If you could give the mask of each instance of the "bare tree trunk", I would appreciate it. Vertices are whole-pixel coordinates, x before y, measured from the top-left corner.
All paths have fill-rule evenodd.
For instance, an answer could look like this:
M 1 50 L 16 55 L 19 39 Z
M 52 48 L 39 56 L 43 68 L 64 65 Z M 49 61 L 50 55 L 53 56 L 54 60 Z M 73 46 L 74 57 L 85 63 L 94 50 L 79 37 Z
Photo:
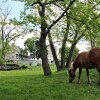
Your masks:
M 73 54 L 76 44 L 76 43 L 77 42 L 73 43 L 69 52 L 69 54 L 68 58 L 66 62 L 66 68 L 70 68 L 71 63 Z
M 51 28 L 59 21 L 70 8 L 71 6 L 76 0 L 71 1 L 67 7 L 61 15 L 54 21 L 53 22 L 51 25 L 49 25 L 48 29 L 47 26 L 45 18 L 46 18 L 45 13 L 46 2 L 42 2 L 39 0 L 35 3 L 38 3 L 39 4 L 41 8 L 39 9 L 39 13 L 41 20 L 41 29 L 40 44 L 41 54 L 42 64 L 44 72 L 44 76 L 45 74 L 46 76 L 51 74 L 51 72 L 48 62 L 47 55 L 46 51 L 47 53 L 46 48 L 46 47 L 45 40 L 46 42 L 46 37 L 50 32 Z M 33 3 L 32 5 L 34 5 Z
M 95 39 L 91 37 L 91 41 L 90 39 L 91 44 L 91 48 L 95 47 L 96 45 Z
M 83 37 L 86 30 L 86 28 L 80 35 L 78 32 L 81 27 L 81 24 L 80 26 L 76 26 L 75 33 L 75 34 L 72 45 L 71 44 L 71 49 L 70 49 L 68 58 L 66 62 L 66 68 L 70 68 L 70 66 L 73 54 L 75 47 L 79 40 Z
M 61 50 L 61 69 L 64 69 L 65 65 L 65 53 L 66 43 L 67 37 L 65 35 L 64 37 Z
M 54 60 L 56 65 L 57 71 L 60 71 L 61 70 L 57 56 L 53 43 L 50 32 L 48 35 L 48 36 L 51 49 L 53 57 Z
M 67 22 L 66 32 L 63 40 L 61 52 L 61 68 L 64 69 L 65 65 L 65 53 L 66 43 L 68 36 L 70 24 L 70 20 L 68 16 L 68 14 L 66 14 Z
M 51 70 L 49 64 L 48 64 L 47 51 L 45 43 L 45 40 L 42 36 L 41 34 L 40 41 L 40 48 L 41 52 L 40 50 L 41 54 L 42 64 L 44 73 L 44 77 L 45 76 L 51 75 Z
M 3 25 L 1 29 L 2 35 L 2 59 L 4 59 L 5 55 L 4 50 L 5 52 L 4 40 L 4 30 Z
M 48 63 L 47 53 L 46 44 L 46 35 L 47 37 L 46 30 L 47 26 L 45 18 L 45 4 L 43 3 L 44 4 L 40 3 L 41 7 L 41 10 L 39 12 L 41 19 L 41 30 L 40 43 L 41 57 L 42 61 L 42 65 L 45 77 L 46 76 L 51 75 L 51 71 L 50 67 Z
M 66 68 L 70 68 L 71 61 L 75 47 L 78 41 L 81 37 L 81 35 L 78 37 L 77 27 L 75 31 L 75 35 L 73 41 L 73 42 L 70 49 L 68 58 L 66 62 Z

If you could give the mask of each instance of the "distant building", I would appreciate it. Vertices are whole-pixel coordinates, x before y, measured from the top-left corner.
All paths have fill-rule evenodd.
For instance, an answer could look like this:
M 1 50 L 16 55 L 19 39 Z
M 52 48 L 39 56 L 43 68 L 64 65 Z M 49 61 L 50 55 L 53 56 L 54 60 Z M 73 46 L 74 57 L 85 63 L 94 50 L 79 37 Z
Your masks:
M 60 52 L 61 48 L 61 42 L 56 42 L 58 43 L 54 43 L 54 45 L 56 53 L 58 60 L 62 59 L 61 58 Z M 49 62 L 54 63 L 54 61 L 51 49 L 50 45 L 47 46 L 48 54 L 48 58 Z
M 12 61 L 18 64 L 19 64 L 23 65 L 21 64 L 25 65 L 23 64 L 30 66 L 42 65 L 42 60 L 40 59 L 36 60 L 38 59 L 35 59 L 28 55 L 28 52 L 26 52 L 20 48 L 16 46 L 14 45 L 16 44 L 12 44 L 13 47 L 10 53 L 5 56 L 5 60 L 8 61 Z M 51 50 L 50 45 L 47 46 L 48 54 L 48 60 L 49 64 L 54 63 L 54 61 Z M 58 59 L 60 59 L 60 53 L 61 43 L 54 43 L 54 45 Z
M 7 61 L 11 61 L 15 63 L 23 65 L 21 64 L 25 65 L 23 64 L 31 66 L 33 65 L 37 65 L 36 61 L 35 60 L 30 58 L 30 56 L 28 56 L 28 52 L 26 52 L 20 48 L 16 46 L 13 44 L 13 48 L 10 53 L 5 56 L 5 60 Z

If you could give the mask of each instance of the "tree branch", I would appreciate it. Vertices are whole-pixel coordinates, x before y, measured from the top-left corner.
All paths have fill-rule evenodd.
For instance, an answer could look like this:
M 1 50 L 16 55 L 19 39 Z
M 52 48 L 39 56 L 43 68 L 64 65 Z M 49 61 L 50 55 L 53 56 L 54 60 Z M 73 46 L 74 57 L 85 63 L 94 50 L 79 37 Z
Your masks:
M 55 1 L 61 1 L 59 0 L 55 0 L 51 1 L 45 4 L 47 5 L 53 3 L 57 2 Z
M 13 30 L 17 28 L 18 27 L 15 27 L 10 30 L 9 31 L 5 37 L 4 39 L 6 39 Z
M 35 2 L 30 5 L 31 6 L 35 6 L 33 5 L 38 4 L 38 2 Z
M 55 3 L 52 3 L 59 8 L 64 11 L 64 9 L 59 5 Z
M 18 34 L 14 36 L 10 39 L 9 39 L 8 43 L 9 42 L 22 35 Z
M 69 9 L 71 6 L 76 0 L 72 0 L 74 1 L 71 1 L 67 8 L 65 10 L 58 18 L 59 19 L 57 19 L 47 28 L 46 35 L 49 33 L 51 28 L 60 20 Z

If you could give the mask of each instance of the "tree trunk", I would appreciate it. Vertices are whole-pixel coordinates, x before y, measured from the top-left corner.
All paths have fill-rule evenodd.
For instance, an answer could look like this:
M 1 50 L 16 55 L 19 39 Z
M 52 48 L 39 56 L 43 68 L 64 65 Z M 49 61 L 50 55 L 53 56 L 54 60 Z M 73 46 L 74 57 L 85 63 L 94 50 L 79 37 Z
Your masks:
M 46 75 L 46 76 L 51 74 L 51 72 L 48 62 L 47 55 L 46 46 L 45 42 L 47 34 L 49 34 L 51 29 L 64 15 L 70 8 L 70 7 L 76 0 L 71 1 L 63 13 L 54 21 L 53 22 L 47 29 L 47 24 L 45 18 L 46 18 L 45 14 L 46 2 L 41 2 L 40 0 L 36 1 L 38 2 L 41 8 L 39 9 L 37 10 L 39 10 L 39 14 L 41 19 L 41 29 L 40 44 L 41 56 L 43 69 L 44 71 L 44 75 Z
M 64 69 L 65 65 L 65 53 L 66 43 L 68 36 L 70 24 L 70 20 L 68 16 L 68 14 L 66 14 L 67 22 L 66 33 L 65 33 L 62 45 L 61 54 L 61 68 Z
M 91 48 L 95 47 L 96 45 L 95 39 L 93 38 L 91 38 L 90 42 L 91 40 Z
M 73 43 L 69 52 L 69 54 L 68 58 L 66 62 L 66 68 L 70 68 L 72 58 L 75 47 L 77 42 L 76 42 L 74 43 Z
M 66 62 L 66 68 L 70 68 L 72 58 L 75 47 L 78 42 L 83 36 L 83 35 L 86 30 L 84 31 L 79 35 L 78 32 L 80 28 L 80 27 L 77 26 L 75 32 L 75 34 L 72 45 L 71 44 L 71 49 L 70 49 L 68 58 Z
M 51 49 L 53 57 L 54 60 L 56 65 L 57 71 L 60 71 L 61 70 L 57 56 L 53 43 L 50 32 L 48 35 L 48 36 Z
M 41 9 L 39 10 L 39 14 L 41 18 L 41 30 L 40 43 L 40 51 L 41 49 L 40 54 L 41 52 L 42 65 L 45 77 L 46 76 L 51 75 L 51 71 L 50 67 L 48 63 L 47 53 L 46 44 L 46 35 L 47 37 L 46 30 L 47 26 L 45 18 L 45 4 L 40 2 Z
M 67 37 L 65 36 L 62 44 L 61 53 L 61 69 L 64 69 L 65 65 L 65 50 Z
M 51 71 L 50 67 L 48 63 L 47 52 L 45 41 L 45 40 L 42 36 L 41 34 L 40 41 L 40 46 L 41 54 L 42 64 L 44 73 L 44 77 L 45 76 L 51 75 Z

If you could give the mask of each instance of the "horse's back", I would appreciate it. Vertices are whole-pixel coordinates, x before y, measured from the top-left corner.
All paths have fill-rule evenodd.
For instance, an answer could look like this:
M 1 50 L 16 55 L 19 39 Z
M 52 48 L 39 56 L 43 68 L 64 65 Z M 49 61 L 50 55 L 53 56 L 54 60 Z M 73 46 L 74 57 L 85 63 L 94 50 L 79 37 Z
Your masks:
M 98 68 L 96 69 L 100 70 L 100 48 L 95 48 L 91 49 L 91 50 L 87 52 L 83 52 L 79 54 L 73 64 L 73 67 L 76 67 L 89 69 Z
M 100 48 L 95 48 L 91 49 L 89 53 L 90 55 L 90 61 L 91 61 L 93 65 L 98 66 L 100 66 Z
M 90 65 L 89 52 L 83 52 L 79 54 L 73 64 L 74 66 L 78 67 L 82 67 L 82 68 L 86 66 L 89 66 Z

